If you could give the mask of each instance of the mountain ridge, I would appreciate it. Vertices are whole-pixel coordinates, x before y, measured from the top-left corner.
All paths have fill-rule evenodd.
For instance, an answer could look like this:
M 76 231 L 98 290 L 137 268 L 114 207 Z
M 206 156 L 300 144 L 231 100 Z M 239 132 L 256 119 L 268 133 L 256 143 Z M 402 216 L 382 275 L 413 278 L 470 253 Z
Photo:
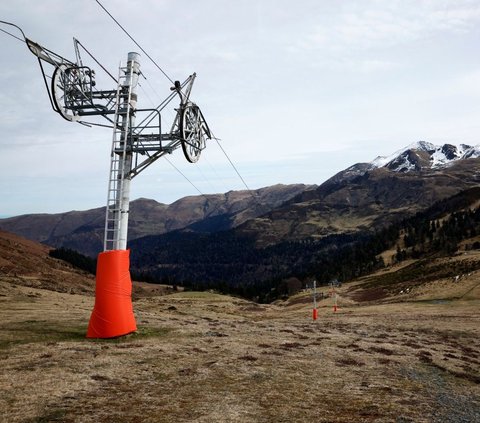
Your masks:
M 285 185 L 279 184 L 250 191 L 230 191 L 226 193 L 184 197 L 168 205 L 150 199 L 140 198 L 131 202 L 129 225 L 129 242 L 150 235 L 158 235 L 181 229 L 209 233 L 239 228 L 238 233 L 254 237 L 259 245 L 272 245 L 284 240 L 298 240 L 312 237 L 319 238 L 333 234 L 350 233 L 367 230 L 387 224 L 393 220 L 411 215 L 441 199 L 478 184 L 480 180 L 480 147 L 462 144 L 458 147 L 451 144 L 435 145 L 425 141 L 417 141 L 389 156 L 379 157 L 368 163 L 357 163 L 337 173 L 319 186 L 301 184 Z M 24 215 L 0 220 L 0 228 L 52 246 L 70 248 L 93 257 L 103 249 L 103 239 L 105 207 L 88 210 L 54 214 Z
M 151 199 L 140 198 L 130 202 L 129 233 L 129 241 L 151 234 L 160 234 L 192 226 L 196 230 L 209 232 L 234 227 L 251 218 L 269 211 L 300 192 L 316 186 L 301 184 L 278 184 L 251 191 L 243 190 L 217 194 L 184 197 L 168 205 Z M 73 211 L 55 214 L 30 214 L 0 219 L 0 229 L 15 233 L 28 239 L 44 243 L 53 247 L 64 247 L 73 249 L 87 255 L 94 257 L 103 249 L 105 206 L 84 211 Z
M 297 240 L 310 237 L 317 238 L 333 234 L 346 233 L 354 233 L 360 230 L 370 230 L 412 215 L 440 200 L 451 196 L 463 190 L 476 186 L 480 183 L 480 158 L 470 158 L 453 162 L 450 166 L 406 172 L 396 172 L 386 167 L 379 167 L 368 170 L 363 165 L 360 172 L 351 172 L 350 168 L 338 173 L 315 189 L 305 191 L 294 197 L 278 208 L 261 216 L 243 223 L 238 229 L 246 234 L 258 234 L 257 243 L 263 247 L 286 239 Z

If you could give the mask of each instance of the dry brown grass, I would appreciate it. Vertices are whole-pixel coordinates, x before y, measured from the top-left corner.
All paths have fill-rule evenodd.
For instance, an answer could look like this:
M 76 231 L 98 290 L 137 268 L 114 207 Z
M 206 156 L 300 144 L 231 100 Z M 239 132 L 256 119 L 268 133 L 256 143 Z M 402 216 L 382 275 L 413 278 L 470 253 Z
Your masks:
M 92 297 L 54 292 L 0 281 L 0 355 L 2 362 L 0 377 L 0 422 L 352 422 L 447 422 L 480 420 L 480 333 L 478 296 L 449 302 L 428 301 L 362 305 L 348 298 L 348 285 L 339 290 L 339 313 L 332 313 L 331 299 L 321 300 L 318 321 L 311 321 L 311 305 L 303 301 L 259 307 L 244 300 L 208 293 L 180 293 L 168 296 L 153 296 L 136 300 L 134 305 L 139 331 L 135 334 L 114 340 L 86 340 L 84 335 L 93 303 Z

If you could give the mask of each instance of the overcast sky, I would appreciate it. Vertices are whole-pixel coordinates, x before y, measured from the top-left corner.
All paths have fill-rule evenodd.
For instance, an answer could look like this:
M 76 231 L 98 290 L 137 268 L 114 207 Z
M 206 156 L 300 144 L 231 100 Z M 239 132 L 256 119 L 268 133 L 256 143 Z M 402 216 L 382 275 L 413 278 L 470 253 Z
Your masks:
M 387 155 L 415 141 L 475 145 L 480 143 L 480 2 L 431 0 L 396 1 L 258 0 L 100 0 L 172 79 L 182 80 L 194 71 L 198 75 L 191 95 L 251 190 L 278 183 L 319 184 L 353 163 L 370 161 L 379 155 Z M 105 205 L 112 133 L 110 129 L 85 127 L 66 121 L 52 111 L 36 59 L 24 44 L 0 31 L 0 129 L 0 216 L 82 210 Z M 129 51 L 140 51 L 93 0 L 17 0 L 0 2 L 0 19 L 18 24 L 29 38 L 74 61 L 73 36 L 80 40 L 115 76 Z M 211 141 L 197 165 L 187 163 L 180 149 L 168 157 L 204 194 L 245 188 L 216 143 Z M 133 180 L 131 198 L 148 197 L 167 204 L 187 195 L 198 195 L 198 191 L 163 158 Z M 150 108 L 168 94 L 171 84 L 142 53 L 140 66 L 147 80 L 142 79 L 138 107 Z M 99 67 L 90 61 L 98 75 L 98 89 L 114 89 L 114 82 L 102 76 Z M 172 119 L 174 104 L 163 116 L 165 122 Z M 2 29 L 20 35 L 15 29 L 1 25 Z

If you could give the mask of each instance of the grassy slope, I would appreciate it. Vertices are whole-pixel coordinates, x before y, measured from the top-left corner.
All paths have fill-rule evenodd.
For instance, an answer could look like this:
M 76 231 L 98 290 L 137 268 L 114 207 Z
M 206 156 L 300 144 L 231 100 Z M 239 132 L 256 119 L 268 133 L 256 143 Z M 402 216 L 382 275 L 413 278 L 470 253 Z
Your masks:
M 411 285 L 409 293 L 400 294 L 395 288 L 376 301 L 360 295 L 370 289 L 375 277 L 381 281 L 386 272 L 345 285 L 338 290 L 340 310 L 333 314 L 331 297 L 319 301 L 319 320 L 311 321 L 311 293 L 301 293 L 287 302 L 261 306 L 239 299 L 208 293 L 188 293 L 140 298 L 133 303 L 140 331 L 135 334 L 115 340 L 87 340 L 83 338 L 93 304 L 92 297 L 21 286 L 0 279 L 0 357 L 2 361 L 0 376 L 0 421 L 11 422 L 111 422 L 323 422 L 390 422 L 471 421 L 480 420 L 480 383 L 479 272 L 474 271 L 456 281 L 439 279 Z
M 88 340 L 84 338 L 94 299 L 77 288 L 77 279 L 86 288 L 92 281 L 47 257 L 46 249 L 7 236 L 0 275 L 0 421 L 11 422 L 192 422 L 387 422 L 480 421 L 480 270 L 480 254 L 473 252 L 463 253 L 451 258 L 420 262 L 410 261 L 347 284 L 338 289 L 339 312 L 333 313 L 327 287 L 320 288 L 327 297 L 319 301 L 319 319 L 311 321 L 311 292 L 305 292 L 277 304 L 259 305 L 240 299 L 208 293 L 179 293 L 165 296 L 163 289 L 145 284 L 136 288 L 134 305 L 139 331 L 129 336 L 111 340 Z

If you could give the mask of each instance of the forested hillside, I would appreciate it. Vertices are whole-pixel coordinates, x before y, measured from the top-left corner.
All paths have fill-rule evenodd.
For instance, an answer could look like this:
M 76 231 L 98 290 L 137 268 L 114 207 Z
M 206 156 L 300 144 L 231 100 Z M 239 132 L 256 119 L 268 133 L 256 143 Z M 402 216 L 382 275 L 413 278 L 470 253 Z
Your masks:
M 326 284 L 332 279 L 344 281 L 363 275 L 386 265 L 380 253 L 390 249 L 396 250 L 391 259 L 396 262 L 411 258 L 454 254 L 463 240 L 471 240 L 463 248 L 479 248 L 480 242 L 474 238 L 480 233 L 480 210 L 477 203 L 480 199 L 480 188 L 472 188 L 445 200 L 436 203 L 428 209 L 408 219 L 404 219 L 375 232 L 360 232 L 348 235 L 333 235 L 318 239 L 284 242 L 262 248 L 256 247 L 255 240 L 232 230 L 209 235 L 190 232 L 176 232 L 157 237 L 147 237 L 133 242 L 130 246 L 132 250 L 132 268 L 137 276 L 151 281 L 174 283 L 197 289 L 215 288 L 225 292 L 234 293 L 261 301 L 270 301 L 286 293 L 285 280 L 291 277 L 299 278 L 304 283 L 314 277 L 320 283 Z

